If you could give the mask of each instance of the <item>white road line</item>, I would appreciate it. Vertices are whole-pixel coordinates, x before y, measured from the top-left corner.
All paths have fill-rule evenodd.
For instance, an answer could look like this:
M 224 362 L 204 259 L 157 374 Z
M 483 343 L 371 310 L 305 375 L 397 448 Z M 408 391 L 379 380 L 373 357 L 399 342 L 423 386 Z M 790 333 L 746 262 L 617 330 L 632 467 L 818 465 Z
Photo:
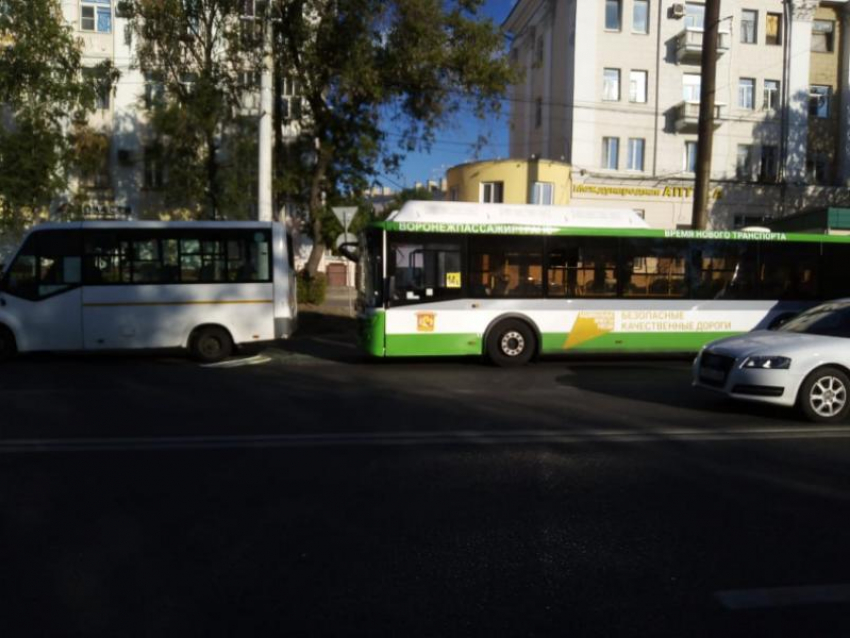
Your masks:
M 203 364 L 199 367 L 208 368 L 236 368 L 245 366 L 258 365 L 270 362 L 272 359 L 268 357 L 260 355 L 247 358 L 227 360 L 210 364 Z
M 593 442 L 633 443 L 676 441 L 703 442 L 731 442 L 747 440 L 850 439 L 850 428 L 824 426 L 817 428 L 775 428 L 699 430 L 695 429 L 620 430 L 534 431 L 448 431 L 335 433 L 268 435 L 187 436 L 36 439 L 13 439 L 0 442 L 0 454 L 61 452 L 135 451 L 260 448 L 348 447 L 421 446 L 450 445 L 476 445 L 579 444 Z
M 726 608 L 734 610 L 781 607 L 804 605 L 846 603 L 850 602 L 850 584 L 835 584 L 831 585 L 822 585 L 722 591 L 716 592 L 715 596 Z

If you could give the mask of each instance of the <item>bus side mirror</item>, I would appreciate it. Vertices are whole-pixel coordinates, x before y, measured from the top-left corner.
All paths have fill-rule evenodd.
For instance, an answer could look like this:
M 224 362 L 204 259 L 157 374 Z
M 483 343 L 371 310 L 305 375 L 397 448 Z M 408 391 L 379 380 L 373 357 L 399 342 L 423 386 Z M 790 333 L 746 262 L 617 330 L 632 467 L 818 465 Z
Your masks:
M 343 243 L 338 248 L 339 253 L 351 261 L 356 262 L 360 262 L 360 248 L 359 244 L 353 243 Z

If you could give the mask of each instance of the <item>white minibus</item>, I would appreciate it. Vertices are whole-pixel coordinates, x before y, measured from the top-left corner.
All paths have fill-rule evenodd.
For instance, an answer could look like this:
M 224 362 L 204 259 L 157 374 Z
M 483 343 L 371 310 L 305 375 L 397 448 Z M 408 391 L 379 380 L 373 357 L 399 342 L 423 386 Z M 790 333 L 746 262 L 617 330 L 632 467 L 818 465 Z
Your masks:
M 86 351 L 134 349 L 187 348 L 198 361 L 214 362 L 229 356 L 239 345 L 285 338 L 294 331 L 298 317 L 291 242 L 282 224 L 266 222 L 78 222 L 40 225 L 30 230 L 0 278 L 0 357 L 31 351 Z

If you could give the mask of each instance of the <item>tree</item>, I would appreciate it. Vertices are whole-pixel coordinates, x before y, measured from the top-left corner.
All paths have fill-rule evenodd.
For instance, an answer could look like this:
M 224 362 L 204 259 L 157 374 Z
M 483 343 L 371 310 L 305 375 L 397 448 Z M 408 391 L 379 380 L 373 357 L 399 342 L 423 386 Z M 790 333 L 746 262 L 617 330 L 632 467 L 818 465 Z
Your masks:
M 406 188 L 394 194 L 392 198 L 387 203 L 381 212 L 381 217 L 386 218 L 392 213 L 399 210 L 409 201 L 429 201 L 433 200 L 433 194 L 429 189 L 420 187 L 418 188 Z
M 279 147 L 276 164 L 279 195 L 301 203 L 310 213 L 310 232 L 315 242 L 306 268 L 311 275 L 317 271 L 324 249 L 322 242 L 327 198 L 337 194 L 362 192 L 381 169 L 394 170 L 406 152 L 431 146 L 437 130 L 467 106 L 480 118 L 487 112 L 498 112 L 507 87 L 514 81 L 514 73 L 504 53 L 504 42 L 494 22 L 481 16 L 482 0 L 276 0 L 276 14 L 281 18 L 274 34 L 278 89 L 288 77 L 296 80 L 307 108 L 301 118 L 302 134 L 292 143 Z M 398 131 L 394 138 L 381 127 L 384 121 L 391 121 Z
M 245 116 L 246 97 L 254 91 L 260 46 L 259 23 L 243 16 L 245 2 L 241 0 L 133 0 L 122 4 L 122 9 L 132 16 L 132 28 L 140 40 L 136 49 L 138 66 L 146 75 L 148 88 L 144 106 L 148 110 L 151 128 L 157 141 L 156 147 L 168 172 L 165 190 L 167 203 L 191 208 L 202 202 L 200 213 L 208 219 L 244 216 L 256 195 L 256 154 L 249 158 L 248 153 L 256 142 L 256 127 L 252 119 Z
M 63 19 L 57 0 L 6 0 L 0 13 L 0 225 L 8 230 L 19 230 L 45 212 L 55 197 L 67 189 L 71 170 L 75 164 L 89 160 L 77 152 L 74 137 L 84 130 L 87 116 L 93 110 L 97 93 L 104 83 L 114 82 L 118 75 L 108 62 L 100 65 L 92 76 L 83 77 L 81 46 Z

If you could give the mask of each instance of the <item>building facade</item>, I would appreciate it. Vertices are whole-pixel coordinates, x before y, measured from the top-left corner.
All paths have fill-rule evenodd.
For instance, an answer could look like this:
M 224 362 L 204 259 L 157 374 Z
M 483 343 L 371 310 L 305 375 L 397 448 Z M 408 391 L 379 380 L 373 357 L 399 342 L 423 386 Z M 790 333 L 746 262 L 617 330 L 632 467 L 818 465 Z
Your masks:
M 146 76 L 138 67 L 135 54 L 137 42 L 128 17 L 121 13 L 121 3 L 117 0 L 61 0 L 63 17 L 82 43 L 83 65 L 94 72 L 94 67 L 108 59 L 120 74 L 118 82 L 100 92 L 96 111 L 89 118 L 88 125 L 104 139 L 105 155 L 102 170 L 93 175 L 81 176 L 72 186 L 73 192 L 56 204 L 57 208 L 76 206 L 75 216 L 98 218 L 158 219 L 171 217 L 179 213 L 166 206 L 162 190 L 169 171 L 155 151 L 157 142 L 148 123 L 148 106 L 161 95 L 162 87 L 155 79 Z M 296 83 L 287 78 L 282 88 L 281 107 L 284 118 L 282 136 L 285 141 L 299 135 L 303 101 Z M 258 72 L 246 72 L 244 82 L 246 89 L 241 114 L 247 118 L 259 117 L 259 87 Z M 245 2 L 247 20 L 254 15 L 252 2 Z M 245 216 L 252 217 L 256 211 L 246 210 Z
M 570 176 L 570 166 L 561 162 L 550 160 L 528 160 L 516 159 L 473 162 L 453 167 L 448 170 L 446 176 L 448 200 L 452 201 L 517 204 L 565 205 L 570 202 L 571 181 Z
M 688 227 L 691 222 L 700 90 L 700 62 L 704 41 L 705 3 L 667 0 L 519 0 L 503 26 L 512 38 L 511 59 L 525 73 L 511 93 L 510 156 L 561 160 L 573 165 L 572 206 L 631 206 L 656 227 Z M 746 225 L 793 213 L 803 208 L 846 205 L 850 175 L 850 95 L 848 91 L 850 44 L 846 35 L 850 20 L 846 1 L 788 0 L 722 0 L 717 51 L 716 105 L 711 178 L 710 226 L 723 227 Z

